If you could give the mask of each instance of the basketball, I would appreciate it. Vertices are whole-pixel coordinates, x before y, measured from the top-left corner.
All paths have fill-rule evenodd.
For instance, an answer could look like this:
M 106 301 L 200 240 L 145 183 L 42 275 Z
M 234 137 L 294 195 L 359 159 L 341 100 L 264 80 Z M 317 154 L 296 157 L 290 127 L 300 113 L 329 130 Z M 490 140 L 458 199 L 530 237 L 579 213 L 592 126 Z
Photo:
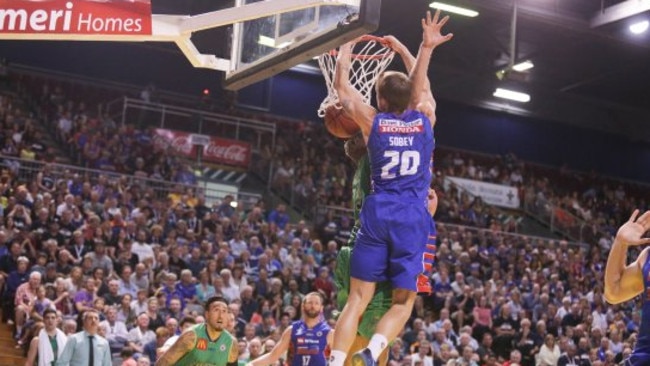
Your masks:
M 326 108 L 324 117 L 325 125 L 329 133 L 339 138 L 346 139 L 351 137 L 361 130 L 356 123 L 347 114 L 342 108 L 337 108 L 334 104 Z

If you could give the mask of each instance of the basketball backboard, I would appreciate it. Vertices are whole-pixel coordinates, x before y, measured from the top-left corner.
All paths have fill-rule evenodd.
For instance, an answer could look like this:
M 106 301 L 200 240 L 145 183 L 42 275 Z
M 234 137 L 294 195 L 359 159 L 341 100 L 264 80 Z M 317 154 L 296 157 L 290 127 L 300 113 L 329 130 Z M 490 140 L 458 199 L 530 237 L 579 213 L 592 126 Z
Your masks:
M 231 90 L 236 90 L 264 79 L 318 56 L 358 36 L 373 32 L 378 28 L 379 22 L 380 0 L 333 0 L 317 1 L 301 0 L 296 9 L 233 24 L 233 33 L 230 68 L 226 75 L 224 86 Z M 265 0 L 237 0 L 237 7 L 251 5 Z

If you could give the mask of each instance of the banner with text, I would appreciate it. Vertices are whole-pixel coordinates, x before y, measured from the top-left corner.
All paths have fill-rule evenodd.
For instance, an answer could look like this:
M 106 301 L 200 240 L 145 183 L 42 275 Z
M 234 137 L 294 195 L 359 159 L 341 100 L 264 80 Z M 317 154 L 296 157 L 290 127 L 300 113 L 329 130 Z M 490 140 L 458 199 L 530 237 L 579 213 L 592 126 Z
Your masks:
M 36 0 L 0 0 L 0 33 L 51 34 L 77 34 L 124 35 L 152 35 L 151 5 L 150 0 L 101 0 L 52 0 L 48 1 Z
M 210 137 L 210 143 L 203 147 L 203 154 L 202 158 L 204 162 L 229 165 L 243 167 L 248 167 L 251 157 L 251 145 L 245 142 L 214 137 Z M 176 154 L 189 159 L 197 159 L 197 145 L 193 145 L 190 138 L 191 133 L 164 129 L 154 129 L 153 145 L 156 150 L 163 150 L 171 148 Z
M 515 209 L 520 208 L 520 202 L 517 188 L 509 186 L 496 184 L 473 180 L 454 177 L 445 177 L 445 187 L 452 183 L 460 187 L 475 196 L 481 197 L 484 202 L 491 205 Z

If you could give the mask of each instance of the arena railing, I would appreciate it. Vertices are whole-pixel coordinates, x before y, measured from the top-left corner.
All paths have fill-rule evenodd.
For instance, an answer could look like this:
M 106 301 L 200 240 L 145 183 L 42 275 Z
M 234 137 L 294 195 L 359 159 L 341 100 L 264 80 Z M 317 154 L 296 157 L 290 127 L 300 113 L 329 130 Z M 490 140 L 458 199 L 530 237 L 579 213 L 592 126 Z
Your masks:
M 599 232 L 594 223 L 590 223 L 565 209 L 555 204 L 549 199 L 543 196 L 535 196 L 524 200 L 523 205 L 524 210 L 527 214 L 536 218 L 540 221 L 549 226 L 551 230 L 564 236 L 572 240 L 584 243 L 594 243 L 598 238 Z
M 108 102 L 104 111 L 123 124 L 127 123 L 135 125 L 139 128 L 161 128 L 243 141 L 251 144 L 253 154 L 259 155 L 266 147 L 272 151 L 275 147 L 277 128 L 275 123 L 213 112 L 199 109 L 182 107 L 168 104 L 149 102 L 134 98 L 124 97 Z M 269 183 L 272 176 L 273 164 L 272 160 L 256 158 L 251 161 L 250 171 L 258 174 Z
M 42 170 L 44 165 L 49 164 L 51 168 L 51 172 L 57 183 L 62 180 L 71 181 L 76 175 L 84 181 L 89 180 L 92 184 L 101 176 L 106 176 L 109 181 L 116 184 L 120 182 L 127 186 L 137 186 L 140 190 L 148 193 L 157 199 L 166 199 L 170 193 L 177 192 L 181 193 L 191 189 L 194 194 L 203 194 L 208 205 L 217 204 L 227 195 L 233 195 L 238 202 L 244 205 L 244 209 L 250 209 L 263 197 L 258 193 L 240 191 L 237 187 L 231 190 L 222 190 L 209 187 L 208 182 L 200 180 L 196 185 L 190 185 L 164 180 L 160 180 L 107 171 L 88 169 L 76 166 L 54 163 L 45 163 L 40 161 L 15 158 L 3 156 L 2 165 L 11 171 L 21 184 L 31 184 L 36 181 L 37 175 Z

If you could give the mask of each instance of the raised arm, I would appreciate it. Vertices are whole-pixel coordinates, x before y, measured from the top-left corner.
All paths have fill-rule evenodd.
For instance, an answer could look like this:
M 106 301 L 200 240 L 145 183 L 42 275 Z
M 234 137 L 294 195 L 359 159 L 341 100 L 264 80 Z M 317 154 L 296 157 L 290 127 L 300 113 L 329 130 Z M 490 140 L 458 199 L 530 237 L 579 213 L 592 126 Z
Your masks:
M 432 122 L 435 121 L 435 102 L 430 91 L 430 84 L 427 76 L 431 55 L 436 47 L 452 39 L 453 34 L 441 35 L 441 29 L 449 19 L 448 15 L 439 21 L 440 11 L 437 10 L 432 20 L 431 12 L 427 12 L 426 18 L 422 19 L 423 37 L 415 63 L 409 74 L 412 85 L 411 106 L 415 106 L 423 111 L 430 118 Z
M 195 346 L 196 342 L 196 335 L 194 331 L 183 332 L 179 338 L 159 359 L 156 363 L 157 366 L 170 366 L 175 364 L 187 353 Z
M 400 42 L 396 37 L 392 36 L 385 36 L 384 38 L 388 43 L 389 47 L 393 50 L 399 55 L 402 60 L 404 64 L 408 74 L 410 74 L 415 66 L 416 58 L 403 43 Z M 424 88 L 420 92 L 420 100 L 429 100 L 432 104 L 435 112 L 435 106 L 436 106 L 431 89 L 430 81 L 429 82 L 428 76 L 424 84 Z M 417 107 L 416 105 L 410 105 L 409 108 L 413 109 Z M 416 93 L 415 89 L 413 92 Z
M 366 139 L 370 132 L 376 111 L 373 107 L 365 103 L 361 94 L 351 85 L 349 77 L 351 69 L 351 56 L 353 47 L 356 42 L 352 41 L 340 46 L 334 75 L 333 86 L 337 93 L 339 101 L 345 112 L 357 123 Z
M 265 366 L 274 364 L 282 355 L 289 347 L 292 327 L 290 325 L 283 333 L 280 340 L 270 352 L 248 363 L 246 366 Z
M 612 247 L 610 251 L 605 270 L 605 279 L 604 297 L 609 303 L 616 304 L 626 301 L 640 294 L 644 289 L 644 281 L 642 272 L 642 268 L 647 258 L 650 248 L 644 249 L 635 261 L 626 266 L 628 246 L 642 245 L 650 243 L 650 238 L 642 238 L 642 236 L 650 227 L 650 211 L 646 211 L 642 216 L 638 217 L 640 210 L 635 210 L 628 221 L 619 228 Z

